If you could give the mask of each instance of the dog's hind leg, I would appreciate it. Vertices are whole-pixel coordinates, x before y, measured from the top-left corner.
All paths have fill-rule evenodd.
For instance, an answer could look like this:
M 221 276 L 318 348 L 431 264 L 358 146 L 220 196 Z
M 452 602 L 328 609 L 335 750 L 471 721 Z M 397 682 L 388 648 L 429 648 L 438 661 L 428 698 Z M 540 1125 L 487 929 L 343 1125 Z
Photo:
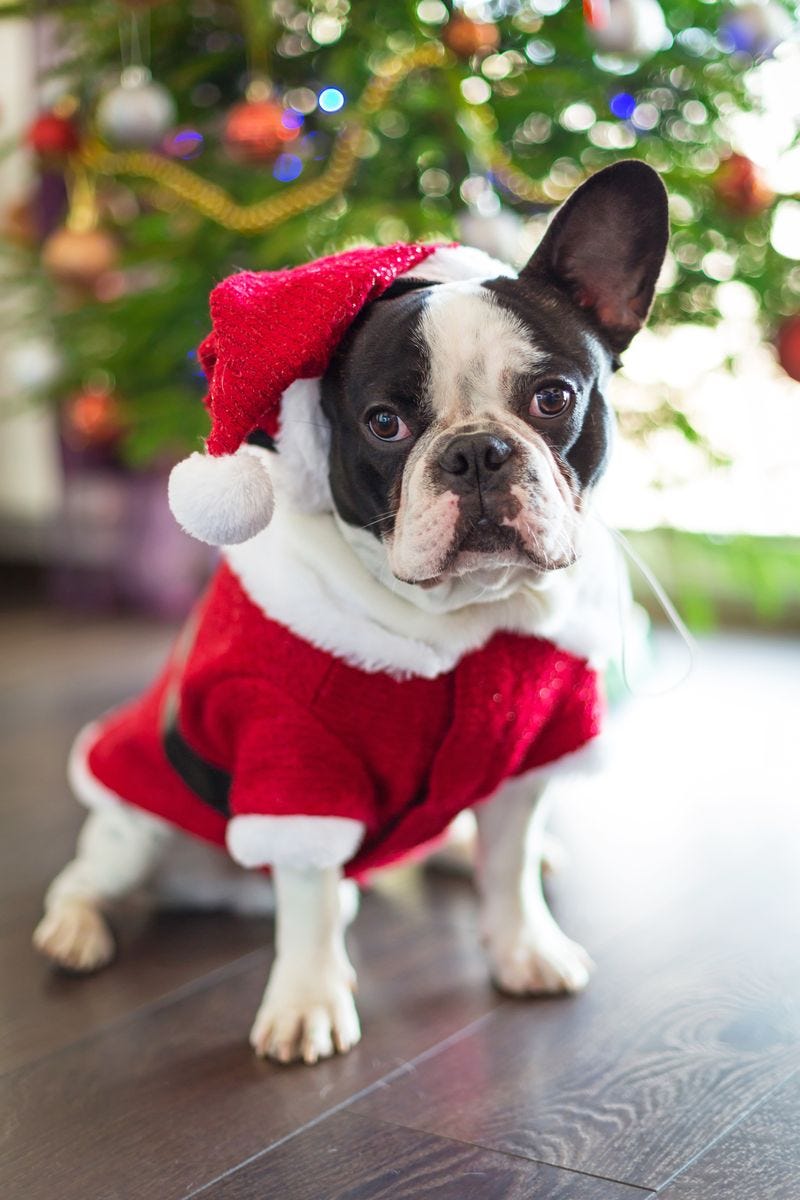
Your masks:
M 147 883 L 158 865 L 172 837 L 172 829 L 161 820 L 132 806 L 118 804 L 92 812 L 84 823 L 78 838 L 76 856 L 54 879 L 45 896 L 45 914 L 34 932 L 33 941 L 37 949 L 60 966 L 76 972 L 91 972 L 107 964 L 114 956 L 114 939 L 104 914 L 107 908 Z
M 546 841 L 545 826 L 549 807 L 544 795 L 547 784 L 522 777 L 506 784 L 495 796 L 475 807 L 478 830 L 477 880 L 481 896 L 481 934 L 488 953 L 493 979 L 502 990 L 516 994 L 580 991 L 588 982 L 592 963 L 585 950 L 562 932 L 549 909 L 542 889 L 541 874 Z

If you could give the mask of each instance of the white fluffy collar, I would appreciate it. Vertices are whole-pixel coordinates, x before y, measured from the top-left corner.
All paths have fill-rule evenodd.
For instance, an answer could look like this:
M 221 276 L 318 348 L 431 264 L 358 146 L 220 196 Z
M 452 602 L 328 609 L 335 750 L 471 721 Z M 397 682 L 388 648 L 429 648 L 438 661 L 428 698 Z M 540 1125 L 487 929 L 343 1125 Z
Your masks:
M 524 572 L 490 589 L 484 581 L 454 581 L 427 590 L 400 583 L 388 574 L 379 541 L 366 532 L 346 527 L 330 513 L 300 513 L 284 508 L 278 511 L 269 527 L 248 542 L 224 549 L 225 558 L 253 602 L 266 614 L 312 644 L 365 671 L 431 678 L 451 670 L 464 655 L 486 643 L 499 629 L 545 638 L 600 667 L 615 650 L 619 640 L 621 579 L 611 538 L 597 522 L 588 522 L 583 556 L 570 568 L 537 576 Z

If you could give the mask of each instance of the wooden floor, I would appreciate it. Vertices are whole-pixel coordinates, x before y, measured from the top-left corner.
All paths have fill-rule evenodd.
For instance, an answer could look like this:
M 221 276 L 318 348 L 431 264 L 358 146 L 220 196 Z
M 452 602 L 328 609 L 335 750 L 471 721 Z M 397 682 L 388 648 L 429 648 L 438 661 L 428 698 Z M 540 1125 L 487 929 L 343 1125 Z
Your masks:
M 351 1055 L 310 1069 L 255 1061 L 245 1040 L 271 958 L 271 922 L 218 915 L 172 915 L 125 925 L 119 961 L 96 979 L 78 980 L 52 974 L 28 946 L 45 885 L 69 854 L 80 816 L 63 783 L 64 755 L 77 726 L 150 678 L 168 635 L 142 624 L 78 623 L 33 612 L 0 618 L 2 833 L 0 848 L 3 1109 L 5 1132 L 0 1188 L 3 1200 L 345 1200 L 442 1197 L 454 1200 L 645 1200 L 792 1200 L 800 1195 L 800 835 L 800 647 L 796 642 L 724 637 L 704 644 L 691 682 L 659 698 L 637 700 L 618 718 L 616 763 L 603 781 L 572 788 L 556 819 L 571 861 L 549 887 L 552 904 L 566 930 L 589 947 L 599 966 L 590 988 L 581 998 L 514 1001 L 492 990 L 475 939 L 475 900 L 468 882 L 413 868 L 387 874 L 366 898 L 349 940 L 359 975 L 364 1041 Z

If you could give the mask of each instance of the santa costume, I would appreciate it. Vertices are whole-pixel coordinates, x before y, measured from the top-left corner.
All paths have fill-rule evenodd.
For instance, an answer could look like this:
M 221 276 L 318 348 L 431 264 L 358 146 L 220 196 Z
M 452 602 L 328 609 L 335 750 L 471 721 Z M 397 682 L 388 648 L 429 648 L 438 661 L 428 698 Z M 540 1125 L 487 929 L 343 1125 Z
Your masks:
M 337 519 L 329 492 L 326 425 L 319 409 L 319 379 L 356 314 L 404 274 L 432 281 L 487 279 L 510 271 L 479 252 L 457 247 L 398 245 L 350 251 L 292 270 L 234 275 L 215 288 L 211 298 L 212 332 L 200 348 L 212 427 L 204 449 L 176 467 L 169 486 L 172 509 L 188 532 L 223 547 L 221 566 L 188 622 L 162 675 L 148 692 L 82 731 L 72 754 L 70 779 L 80 799 L 91 806 L 130 803 L 228 851 L 243 866 L 341 867 L 355 877 L 420 849 L 442 834 L 457 813 L 493 795 L 505 780 L 533 771 L 547 771 L 591 742 L 600 729 L 601 706 L 598 669 L 608 649 L 609 612 L 617 602 L 614 569 L 602 544 L 589 538 L 578 564 L 482 601 L 462 580 L 425 590 L 405 584 L 391 590 L 378 580 L 381 543 Z M 278 455 L 246 440 L 258 431 L 275 440 Z M 273 480 L 279 501 L 273 519 Z

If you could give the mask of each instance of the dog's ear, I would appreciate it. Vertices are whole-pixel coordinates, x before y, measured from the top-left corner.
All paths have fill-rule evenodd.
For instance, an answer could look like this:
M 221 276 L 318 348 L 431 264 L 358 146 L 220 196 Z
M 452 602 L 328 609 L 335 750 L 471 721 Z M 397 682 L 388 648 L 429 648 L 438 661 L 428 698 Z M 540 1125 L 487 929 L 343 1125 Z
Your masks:
M 640 161 L 627 160 L 603 169 L 578 188 L 556 214 L 544 237 L 519 277 L 532 286 L 543 281 L 556 287 L 588 315 L 614 353 L 622 352 L 646 320 L 667 246 L 668 220 L 666 191 L 656 171 Z

